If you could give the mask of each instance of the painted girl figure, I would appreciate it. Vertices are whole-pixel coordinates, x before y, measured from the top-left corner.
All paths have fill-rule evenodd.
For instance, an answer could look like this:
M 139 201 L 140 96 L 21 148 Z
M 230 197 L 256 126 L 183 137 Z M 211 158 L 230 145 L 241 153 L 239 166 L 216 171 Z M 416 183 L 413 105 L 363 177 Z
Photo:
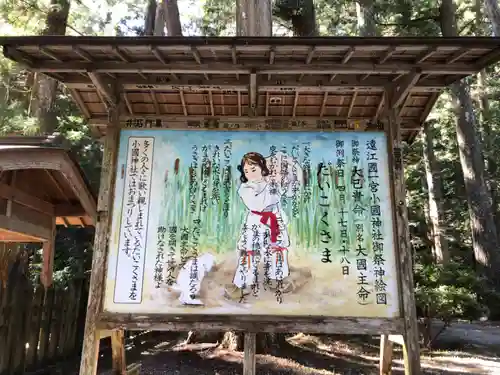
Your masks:
M 289 276 L 288 251 L 290 244 L 289 236 L 287 230 L 287 219 L 281 208 L 281 198 L 285 191 L 272 177 L 265 158 L 260 154 L 255 152 L 251 152 L 244 155 L 237 169 L 241 174 L 240 179 L 241 183 L 238 193 L 247 210 L 237 248 L 239 252 L 238 264 L 233 279 L 233 285 L 226 288 L 227 295 L 231 298 L 238 298 L 256 288 L 276 289 L 277 281 L 283 280 L 281 287 L 281 292 L 287 292 L 290 286 L 284 280 Z

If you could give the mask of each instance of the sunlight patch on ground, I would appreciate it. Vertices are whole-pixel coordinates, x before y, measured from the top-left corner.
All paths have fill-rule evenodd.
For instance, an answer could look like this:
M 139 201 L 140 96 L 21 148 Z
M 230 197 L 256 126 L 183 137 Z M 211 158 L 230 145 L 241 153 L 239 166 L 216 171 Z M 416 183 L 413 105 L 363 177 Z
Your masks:
M 468 374 L 500 374 L 500 359 L 496 357 L 478 357 L 466 352 L 435 352 L 428 355 L 421 356 L 421 362 L 423 370 L 434 370 Z M 343 354 L 354 355 L 361 359 L 378 367 L 379 357 L 365 353 L 361 353 L 360 350 L 343 341 L 335 341 L 328 343 L 324 342 L 319 338 L 315 336 L 302 334 L 298 334 L 288 340 L 291 344 L 299 347 L 305 350 L 314 351 L 333 358 L 338 357 Z M 393 370 L 399 369 L 403 370 L 403 359 L 394 359 L 393 364 Z M 394 348 L 397 349 L 397 344 Z

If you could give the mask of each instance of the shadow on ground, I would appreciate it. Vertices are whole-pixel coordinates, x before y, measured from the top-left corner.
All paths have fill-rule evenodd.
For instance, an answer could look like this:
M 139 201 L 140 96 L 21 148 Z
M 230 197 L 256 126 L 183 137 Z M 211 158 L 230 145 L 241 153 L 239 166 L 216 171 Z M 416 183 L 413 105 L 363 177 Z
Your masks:
M 288 340 L 289 344 L 272 353 L 257 356 L 257 375 L 328 375 L 337 374 L 352 375 L 357 374 L 370 375 L 379 373 L 378 366 L 379 341 L 378 337 L 360 336 L 320 336 L 298 335 Z M 203 344 L 185 345 L 170 341 L 165 341 L 153 348 L 150 343 L 144 343 L 144 348 L 136 348 L 127 352 L 129 362 L 141 361 L 142 365 L 141 375 L 194 375 L 199 374 L 230 375 L 242 373 L 243 354 L 239 352 L 232 352 L 215 348 L 215 344 Z M 474 353 L 464 352 L 449 352 L 437 351 L 424 354 L 422 358 L 423 374 L 461 375 L 470 374 L 497 374 L 498 357 L 494 356 L 490 357 L 483 352 L 482 359 Z M 395 347 L 393 374 L 403 374 L 401 349 Z M 100 375 L 111 375 L 110 361 L 102 361 Z

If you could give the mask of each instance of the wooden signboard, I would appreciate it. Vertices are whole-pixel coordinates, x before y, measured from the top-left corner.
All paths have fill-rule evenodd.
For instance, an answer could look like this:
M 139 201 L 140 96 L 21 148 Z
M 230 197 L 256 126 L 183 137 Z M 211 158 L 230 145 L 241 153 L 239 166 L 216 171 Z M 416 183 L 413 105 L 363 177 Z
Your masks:
M 107 313 L 136 314 L 191 315 L 195 314 L 397 318 L 400 314 L 399 290 L 386 135 L 382 132 L 296 132 L 264 133 L 231 131 L 123 130 L 120 136 L 111 232 L 108 252 L 106 286 L 103 310 Z
M 381 374 L 390 371 L 392 341 L 403 345 L 407 373 L 416 374 L 420 369 L 409 247 L 406 225 L 399 132 L 389 110 L 384 126 L 365 123 L 324 129 L 312 126 L 301 131 L 286 126 L 273 130 L 246 124 L 233 129 L 187 125 L 133 126 L 131 122 L 108 128 L 104 178 L 108 179 L 109 191 L 105 191 L 107 211 L 103 211 L 108 239 L 102 241 L 103 253 L 96 257 L 93 275 L 104 288 L 96 288 L 96 301 L 89 300 L 89 312 L 95 309 L 95 319 L 87 318 L 87 330 L 93 323 L 94 329 L 211 330 L 238 330 L 246 332 L 245 375 L 255 372 L 255 332 L 303 332 L 381 334 Z M 81 364 L 95 366 L 92 357 L 84 357 Z M 116 367 L 125 369 L 124 361 L 117 356 Z

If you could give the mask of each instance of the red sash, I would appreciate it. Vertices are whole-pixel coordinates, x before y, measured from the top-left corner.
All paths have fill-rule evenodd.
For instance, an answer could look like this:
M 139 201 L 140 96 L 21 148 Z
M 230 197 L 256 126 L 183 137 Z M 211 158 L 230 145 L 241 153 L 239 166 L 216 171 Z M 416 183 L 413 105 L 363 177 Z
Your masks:
M 260 212 L 256 211 L 250 211 L 253 213 L 257 215 L 261 216 L 260 222 L 265 225 L 269 226 L 270 228 L 271 243 L 274 244 L 277 242 L 277 238 L 279 234 L 279 227 L 277 217 L 273 212 L 267 211 Z

